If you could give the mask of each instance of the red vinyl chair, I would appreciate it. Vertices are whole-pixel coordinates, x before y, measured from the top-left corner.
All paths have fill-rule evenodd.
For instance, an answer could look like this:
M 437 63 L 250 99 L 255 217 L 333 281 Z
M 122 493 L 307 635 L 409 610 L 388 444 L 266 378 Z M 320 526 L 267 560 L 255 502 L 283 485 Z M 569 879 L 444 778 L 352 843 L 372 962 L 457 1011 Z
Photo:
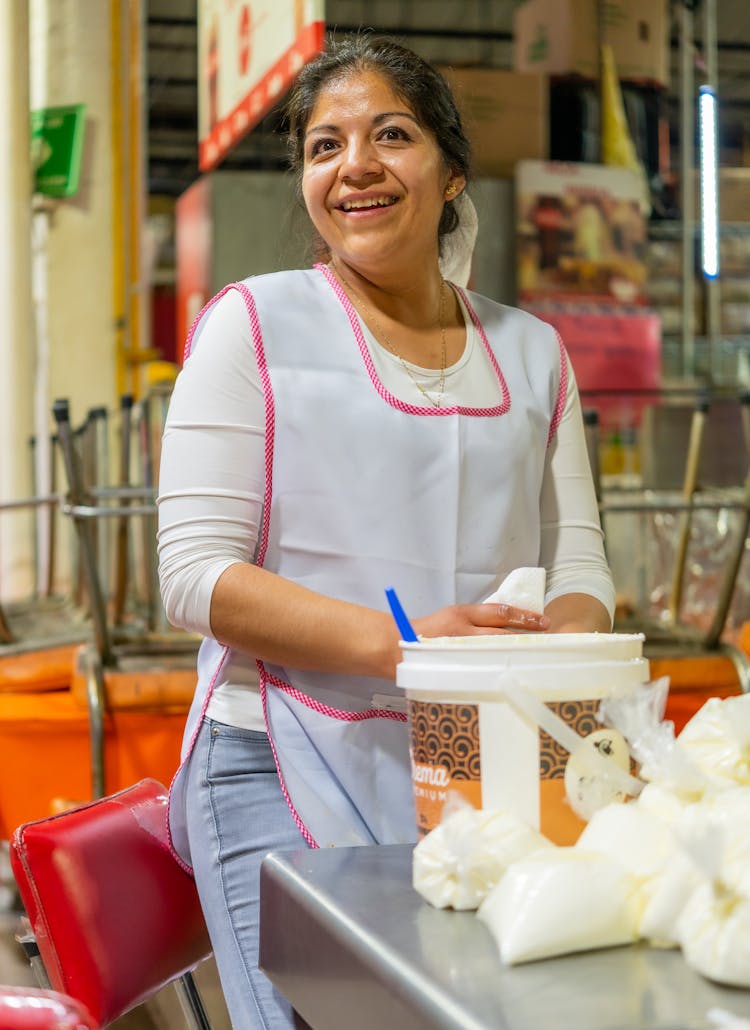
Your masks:
M 74 999 L 53 991 L 22 987 L 0 986 L 0 1029 L 5 1030 L 100 1030 L 83 1005 Z
M 190 971 L 212 952 L 194 881 L 174 859 L 167 842 L 167 798 L 164 786 L 147 778 L 132 787 L 65 812 L 20 826 L 11 840 L 11 864 L 34 937 L 24 942 L 34 965 L 42 964 L 50 987 L 81 1002 L 103 1028 L 174 980 L 179 989 L 181 1003 L 192 1028 L 211 1029 Z M 39 952 L 36 964 L 32 952 L 34 941 Z

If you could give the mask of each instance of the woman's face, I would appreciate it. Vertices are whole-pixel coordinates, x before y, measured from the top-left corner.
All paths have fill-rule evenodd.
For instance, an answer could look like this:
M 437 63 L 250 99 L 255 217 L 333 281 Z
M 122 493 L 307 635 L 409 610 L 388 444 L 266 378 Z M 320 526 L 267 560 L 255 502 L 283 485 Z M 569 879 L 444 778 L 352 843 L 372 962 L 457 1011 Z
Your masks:
M 389 82 L 376 72 L 354 72 L 333 81 L 321 90 L 310 117 L 305 137 L 302 188 L 307 210 L 320 236 L 325 240 L 333 256 L 365 275 L 376 274 L 379 268 L 395 272 L 400 264 L 418 261 L 422 265 L 438 257 L 437 230 L 449 181 L 457 186 L 454 197 L 465 184 L 464 178 L 451 176 L 433 135 L 422 127 L 406 102 L 395 93 Z

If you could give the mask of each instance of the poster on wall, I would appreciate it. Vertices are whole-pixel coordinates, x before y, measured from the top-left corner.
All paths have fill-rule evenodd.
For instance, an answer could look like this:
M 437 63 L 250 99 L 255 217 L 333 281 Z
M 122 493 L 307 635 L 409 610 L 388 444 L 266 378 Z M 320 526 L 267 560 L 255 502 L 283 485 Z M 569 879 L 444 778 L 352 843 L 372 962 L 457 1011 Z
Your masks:
M 647 232 L 646 217 L 641 208 L 641 181 L 636 173 L 626 168 L 585 163 L 564 163 L 527 160 L 516 165 L 517 267 L 519 300 L 523 306 L 534 300 L 578 301 L 629 305 L 645 303 Z
M 303 65 L 324 47 L 324 0 L 198 0 L 199 168 L 205 172 L 217 166 L 228 151 L 262 119 L 281 98 Z

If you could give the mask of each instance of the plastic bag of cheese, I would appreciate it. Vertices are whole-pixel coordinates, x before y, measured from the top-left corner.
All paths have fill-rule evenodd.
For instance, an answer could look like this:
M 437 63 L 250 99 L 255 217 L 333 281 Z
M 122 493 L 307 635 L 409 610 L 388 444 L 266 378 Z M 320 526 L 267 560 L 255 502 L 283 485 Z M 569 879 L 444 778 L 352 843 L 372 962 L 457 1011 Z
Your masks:
M 713 981 L 731 986 L 750 988 L 750 899 L 745 898 L 726 888 L 719 882 L 703 882 L 691 895 L 680 916 L 678 923 L 679 938 L 685 960 L 692 968 Z
M 621 733 L 627 741 L 632 755 L 638 763 L 640 779 L 658 785 L 681 798 L 684 802 L 698 800 L 708 787 L 705 775 L 675 736 L 673 723 L 662 719 L 670 682 L 667 677 L 662 677 L 623 696 L 614 695 L 602 701 L 598 716 L 601 721 Z
M 691 859 L 681 851 L 677 850 L 668 864 L 649 884 L 647 898 L 641 916 L 639 926 L 639 935 L 653 946 L 665 948 L 680 946 L 679 920 L 688 901 L 697 887 L 704 883 L 704 878 Z
M 479 908 L 477 915 L 485 923 L 496 940 L 502 963 L 513 964 L 586 950 L 634 942 L 637 938 L 638 912 L 637 879 L 622 866 L 603 854 L 574 847 L 559 847 L 548 851 L 540 851 L 512 864 Z
M 674 847 L 667 863 L 653 877 L 643 891 L 644 906 L 639 925 L 639 935 L 653 946 L 664 947 L 678 947 L 677 921 L 687 900 L 693 891 L 702 881 L 702 875 L 688 855 L 681 848 L 677 834 L 677 829 L 684 813 L 690 806 L 687 796 L 656 783 L 648 783 L 637 799 L 638 809 L 651 815 L 671 831 Z
M 711 842 L 711 855 L 716 864 L 707 870 L 708 874 L 719 877 L 725 885 L 742 896 L 750 899 L 750 787 L 736 787 L 707 794 L 700 802 L 686 808 L 677 824 L 677 832 L 690 849 L 690 843 L 699 833 L 705 833 Z M 721 840 L 721 849 L 717 846 Z
M 680 748 L 701 771 L 708 780 L 711 787 L 718 789 L 734 786 L 750 786 L 750 693 L 724 699 L 710 698 L 688 722 L 678 737 Z
M 415 846 L 413 854 L 413 886 L 423 898 L 436 908 L 451 907 L 458 910 L 476 909 L 513 861 L 539 849 L 550 849 L 554 846 L 541 834 L 527 825 L 507 810 L 478 810 L 466 804 L 446 813 L 441 823 L 430 832 Z
M 640 935 L 655 945 L 674 946 L 681 943 L 680 920 L 689 900 L 701 885 L 716 879 L 740 897 L 750 897 L 750 788 L 737 788 L 708 793 L 700 802 L 675 808 L 672 800 L 657 788 L 657 794 L 646 788 L 639 799 L 638 808 L 652 803 L 658 793 L 658 803 L 653 806 L 652 813 L 665 817 L 672 833 L 675 848 L 668 861 L 643 889 L 647 899 L 639 927 Z
M 731 851 L 731 834 L 747 835 L 747 825 L 735 827 L 712 818 L 707 805 L 696 805 L 686 812 L 680 826 L 680 834 L 683 848 L 703 874 L 702 879 L 685 904 L 677 922 L 677 933 L 685 961 L 693 968 L 711 980 L 731 986 L 750 988 L 750 898 L 729 881 L 726 874 L 732 867 L 726 860 Z M 719 807 L 725 794 L 721 793 L 716 800 Z
M 583 830 L 575 846 L 579 849 L 602 853 L 623 865 L 639 880 L 645 881 L 657 874 L 666 866 L 673 854 L 676 846 L 673 834 L 668 825 L 635 802 L 630 804 L 612 804 L 596 812 Z
M 623 865 L 635 878 L 637 885 L 635 897 L 638 907 L 638 936 L 649 939 L 652 944 L 664 947 L 675 947 L 678 943 L 676 922 L 688 897 L 700 881 L 700 877 L 692 862 L 681 853 L 673 826 L 647 807 L 642 806 L 640 797 L 635 803 L 612 805 L 594 814 L 574 847 L 598 852 Z
M 690 803 L 685 797 L 666 787 L 656 783 L 647 783 L 638 798 L 638 808 L 648 812 L 669 826 L 674 826 L 679 820 L 685 809 L 686 805 Z

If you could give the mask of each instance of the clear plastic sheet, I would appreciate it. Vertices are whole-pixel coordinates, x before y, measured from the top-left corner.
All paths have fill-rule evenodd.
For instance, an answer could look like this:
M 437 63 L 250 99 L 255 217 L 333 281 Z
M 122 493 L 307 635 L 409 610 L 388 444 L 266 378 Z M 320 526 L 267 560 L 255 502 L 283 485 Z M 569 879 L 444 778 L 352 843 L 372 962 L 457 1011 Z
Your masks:
M 627 493 L 612 491 L 608 497 L 631 500 L 654 509 L 641 512 L 607 512 L 604 516 L 608 555 L 622 614 L 637 622 L 665 627 L 670 625 L 669 599 L 676 561 L 681 513 L 658 508 L 680 501 L 680 495 L 675 492 L 634 491 Z M 711 510 L 697 508 L 691 513 L 689 534 L 679 618 L 680 624 L 705 632 L 712 622 L 724 577 L 734 548 L 742 514 L 737 508 L 719 507 Z M 750 541 L 747 540 L 723 632 L 724 639 L 735 640 L 744 622 L 750 621 Z M 695 501 L 740 503 L 742 496 L 740 489 L 717 489 L 699 492 Z

